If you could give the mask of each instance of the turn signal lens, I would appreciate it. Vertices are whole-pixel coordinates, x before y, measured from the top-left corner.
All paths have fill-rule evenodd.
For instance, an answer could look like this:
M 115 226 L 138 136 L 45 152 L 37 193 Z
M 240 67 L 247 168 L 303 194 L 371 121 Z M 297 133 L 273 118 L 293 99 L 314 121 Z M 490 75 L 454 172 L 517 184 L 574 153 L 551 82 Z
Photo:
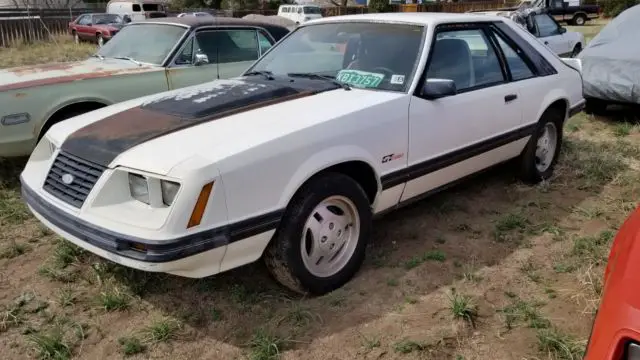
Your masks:
M 204 185 L 200 193 L 191 215 L 188 223 L 187 228 L 190 228 L 199 225 L 201 221 L 205 211 L 207 203 L 213 188 L 214 182 L 209 183 Z

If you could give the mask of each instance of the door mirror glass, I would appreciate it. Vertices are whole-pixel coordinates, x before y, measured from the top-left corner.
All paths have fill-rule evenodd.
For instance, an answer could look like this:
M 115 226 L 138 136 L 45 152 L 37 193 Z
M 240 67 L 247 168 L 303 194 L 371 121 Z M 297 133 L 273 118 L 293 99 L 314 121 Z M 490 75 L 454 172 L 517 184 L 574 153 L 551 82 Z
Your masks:
M 204 54 L 200 53 L 196 53 L 195 56 L 194 65 L 197 66 L 198 66 L 210 63 L 209 62 L 208 56 Z
M 432 79 L 427 79 L 422 89 L 421 94 L 424 97 L 431 100 L 449 96 L 456 95 L 457 91 L 456 86 L 454 81 L 449 79 L 440 79 L 430 78 Z

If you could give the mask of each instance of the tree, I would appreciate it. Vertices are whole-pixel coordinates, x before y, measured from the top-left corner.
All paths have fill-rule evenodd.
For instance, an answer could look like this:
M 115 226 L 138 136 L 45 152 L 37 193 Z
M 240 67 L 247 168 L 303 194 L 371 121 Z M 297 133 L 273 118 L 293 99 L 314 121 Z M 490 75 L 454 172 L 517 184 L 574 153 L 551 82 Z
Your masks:
M 603 10 L 606 16 L 615 17 L 628 8 L 632 7 L 636 5 L 640 4 L 640 0 L 610 0 L 603 3 Z
M 392 7 L 389 2 L 389 0 L 370 0 L 368 6 L 369 13 L 370 12 L 387 12 L 391 11 Z

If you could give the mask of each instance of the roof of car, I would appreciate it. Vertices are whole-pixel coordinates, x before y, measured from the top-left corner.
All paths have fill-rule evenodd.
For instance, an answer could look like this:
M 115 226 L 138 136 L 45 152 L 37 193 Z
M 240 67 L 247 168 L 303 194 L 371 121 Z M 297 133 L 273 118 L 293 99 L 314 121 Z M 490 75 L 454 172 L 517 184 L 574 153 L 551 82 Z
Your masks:
M 432 24 L 466 22 L 483 21 L 502 21 L 506 19 L 500 16 L 466 13 L 440 13 L 418 12 L 400 12 L 396 13 L 375 13 L 326 17 L 305 22 L 305 24 L 312 24 L 324 22 L 347 21 L 368 21 L 383 22 L 387 21 L 423 24 L 425 25 Z
M 188 26 L 194 28 L 205 26 L 249 26 L 272 27 L 278 27 L 285 28 L 282 26 L 270 23 L 242 19 L 229 17 L 206 17 L 184 16 L 182 17 L 172 17 L 152 18 L 134 22 L 137 23 L 157 23 L 176 24 Z

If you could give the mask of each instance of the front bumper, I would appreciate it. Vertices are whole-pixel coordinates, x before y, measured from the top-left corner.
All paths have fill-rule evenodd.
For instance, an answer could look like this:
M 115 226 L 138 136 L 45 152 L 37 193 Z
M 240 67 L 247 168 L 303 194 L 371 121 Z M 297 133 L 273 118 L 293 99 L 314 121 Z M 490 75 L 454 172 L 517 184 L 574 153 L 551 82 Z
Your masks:
M 282 216 L 283 210 L 276 211 L 234 223 L 172 239 L 160 240 L 150 240 L 114 232 L 92 224 L 62 210 L 47 201 L 45 196 L 40 194 L 26 183 L 21 176 L 23 198 L 36 218 L 61 237 L 90 252 L 121 265 L 144 271 L 167 273 L 185 277 L 200 278 L 213 275 L 257 260 L 270 240 Z

